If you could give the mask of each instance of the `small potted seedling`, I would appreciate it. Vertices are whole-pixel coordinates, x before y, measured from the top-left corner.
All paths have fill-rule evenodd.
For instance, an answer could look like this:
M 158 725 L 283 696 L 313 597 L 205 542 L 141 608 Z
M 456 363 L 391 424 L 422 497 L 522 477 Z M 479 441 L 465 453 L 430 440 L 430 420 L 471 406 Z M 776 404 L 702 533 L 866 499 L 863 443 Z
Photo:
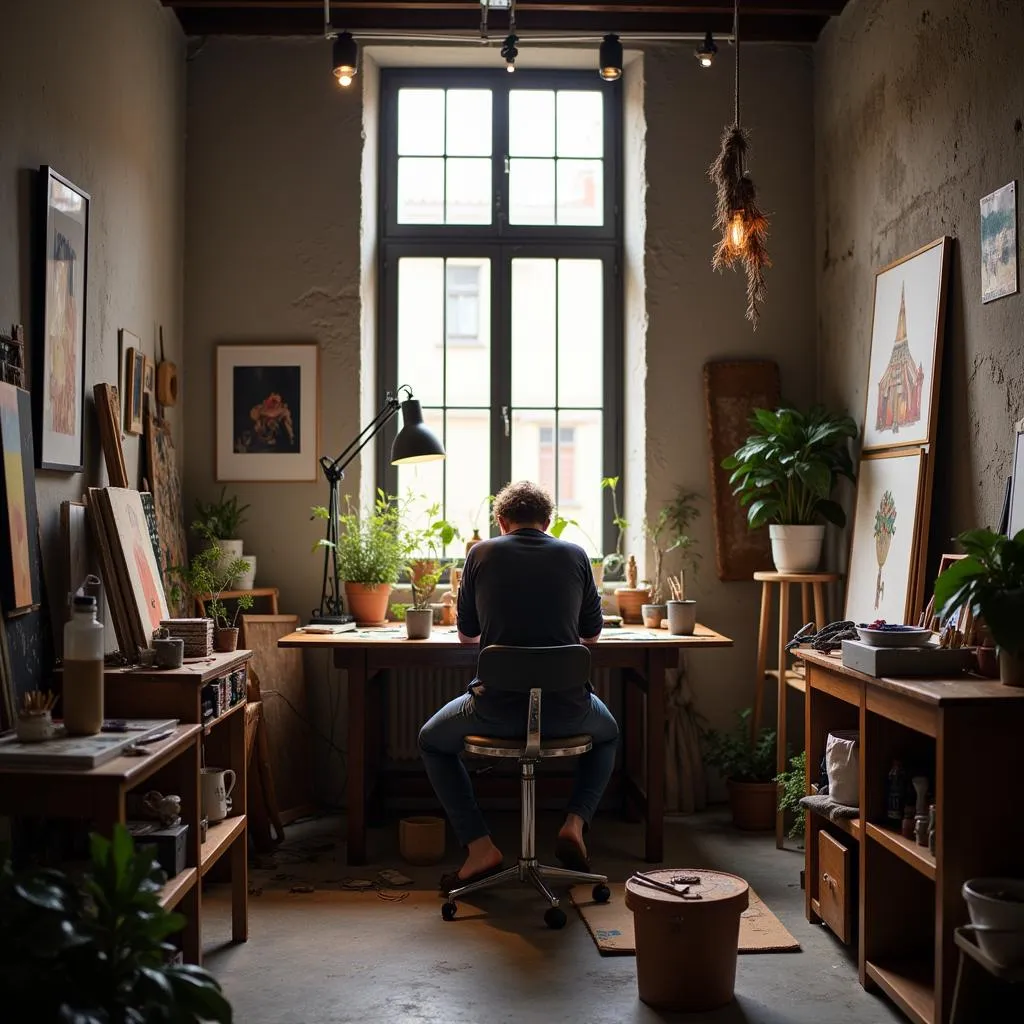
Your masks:
M 686 564 L 692 564 L 696 556 L 691 550 L 696 541 L 689 535 L 689 529 L 700 513 L 694 503 L 699 495 L 684 490 L 680 487 L 672 501 L 660 510 L 655 520 L 644 522 L 644 532 L 650 543 L 653 559 L 653 573 L 651 581 L 649 603 L 644 604 L 641 610 L 644 623 L 648 628 L 659 628 L 668 613 L 668 607 L 663 601 L 665 586 L 663 579 L 664 556 L 675 550 L 683 551 L 684 573 Z
M 168 571 L 173 580 L 171 588 L 171 600 L 177 604 L 187 597 L 191 603 L 200 597 L 204 600 L 208 615 L 215 623 L 215 650 L 226 653 L 236 650 L 239 631 L 237 623 L 239 614 L 253 606 L 253 597 L 249 593 L 237 597 L 234 615 L 229 615 L 221 595 L 231 587 L 234 580 L 246 570 L 245 560 L 241 558 L 231 560 L 225 563 L 220 550 L 215 547 L 209 547 L 198 553 L 187 567 L 173 567 Z
M 427 526 L 423 529 L 408 532 L 406 536 L 407 550 L 415 556 L 407 568 L 413 603 L 406 609 L 405 618 L 407 635 L 410 640 L 429 639 L 433 622 L 433 610 L 431 599 L 443 572 L 441 560 L 446 549 L 459 535 L 457 528 L 439 516 L 440 506 L 435 504 L 426 509 Z

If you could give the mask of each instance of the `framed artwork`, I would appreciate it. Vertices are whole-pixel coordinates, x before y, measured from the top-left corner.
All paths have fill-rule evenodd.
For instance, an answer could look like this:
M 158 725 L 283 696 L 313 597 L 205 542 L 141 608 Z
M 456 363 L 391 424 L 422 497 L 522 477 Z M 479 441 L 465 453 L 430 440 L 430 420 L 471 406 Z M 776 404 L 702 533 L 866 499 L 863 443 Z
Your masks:
M 148 395 L 151 401 L 155 396 L 155 364 L 147 355 L 144 358 L 143 383 L 143 394 Z
M 860 623 L 883 619 L 890 623 L 916 622 L 917 574 L 925 538 L 921 521 L 928 483 L 925 452 L 920 449 L 901 449 L 881 454 L 864 456 L 860 461 L 848 571 L 848 581 L 844 618 Z
M 62 543 L 62 551 L 68 574 L 62 581 L 64 592 L 69 594 L 75 591 L 89 575 L 99 577 L 101 571 L 94 553 L 87 520 L 87 506 L 81 501 L 62 501 L 60 505 L 60 524 Z M 97 619 L 105 625 L 104 640 L 106 653 L 119 650 L 112 624 L 105 586 L 87 585 L 86 593 L 92 592 L 98 599 Z
M 7 616 L 25 614 L 40 605 L 42 592 L 37 513 L 33 459 L 34 453 L 31 398 L 28 392 L 7 383 L 0 383 L 0 451 L 3 455 L 0 470 L 0 576 L 0 603 Z
M 33 358 L 36 463 L 42 469 L 78 472 L 84 468 L 84 444 L 83 421 L 85 373 L 85 343 L 89 195 L 48 166 L 40 167 L 40 226 L 41 234 L 37 313 L 37 353 Z
M 165 595 L 169 595 L 172 582 L 170 570 L 185 565 L 187 561 L 187 548 L 184 518 L 184 507 L 170 422 L 154 415 L 151 404 L 145 413 L 145 428 L 148 471 L 154 506 L 155 532 L 159 546 L 158 562 L 162 569 L 165 589 Z M 171 609 L 176 616 L 186 611 L 183 605 Z
M 1007 536 L 1013 537 L 1024 528 L 1024 430 L 1017 432 L 1015 436 L 1012 474 L 1010 486 L 1009 513 L 1008 519 Z
M 216 480 L 226 482 L 247 481 L 310 482 L 317 480 L 318 436 L 318 346 L 314 343 L 256 345 L 220 344 L 216 352 Z
M 934 441 L 936 422 L 951 238 L 943 237 L 876 273 L 864 432 L 864 452 L 892 447 L 921 445 Z
M 126 355 L 126 386 L 124 407 L 125 411 L 124 426 L 127 433 L 138 435 L 142 433 L 143 398 L 144 390 L 145 356 L 139 348 L 128 348 Z
M 987 303 L 1018 292 L 1018 269 L 1015 182 L 1011 182 L 980 200 L 981 264 L 982 302 Z

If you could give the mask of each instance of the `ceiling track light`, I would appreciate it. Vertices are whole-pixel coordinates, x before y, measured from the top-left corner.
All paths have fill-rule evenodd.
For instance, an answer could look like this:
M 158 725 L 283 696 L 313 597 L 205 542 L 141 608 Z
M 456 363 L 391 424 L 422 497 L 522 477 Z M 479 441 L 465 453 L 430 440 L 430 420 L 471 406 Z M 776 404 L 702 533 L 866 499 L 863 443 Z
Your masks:
M 623 46 L 618 34 L 607 34 L 602 41 L 599 50 L 599 76 L 606 81 L 617 81 L 622 77 L 623 69 Z
M 510 73 L 514 73 L 516 69 L 515 62 L 519 52 L 516 46 L 518 38 L 514 33 L 510 33 L 505 39 L 500 52 L 501 57 L 505 59 L 506 63 L 506 71 Z
M 714 61 L 718 48 L 714 41 L 712 32 L 708 31 L 705 36 L 703 42 L 699 45 L 695 51 L 695 57 L 702 68 L 710 68 Z
M 348 87 L 357 73 L 358 67 L 358 44 L 352 35 L 347 31 L 341 33 L 334 39 L 332 65 L 333 74 L 341 87 Z

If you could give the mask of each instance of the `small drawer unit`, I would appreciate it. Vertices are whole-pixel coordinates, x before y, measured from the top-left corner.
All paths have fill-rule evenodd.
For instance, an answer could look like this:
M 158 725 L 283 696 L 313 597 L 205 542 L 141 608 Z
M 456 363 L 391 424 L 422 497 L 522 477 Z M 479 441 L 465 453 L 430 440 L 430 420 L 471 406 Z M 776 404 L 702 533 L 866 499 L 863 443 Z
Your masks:
M 823 828 L 818 834 L 818 876 L 817 880 L 819 915 L 822 920 L 843 943 L 849 943 L 852 939 L 852 909 L 854 902 L 855 878 L 851 851 Z

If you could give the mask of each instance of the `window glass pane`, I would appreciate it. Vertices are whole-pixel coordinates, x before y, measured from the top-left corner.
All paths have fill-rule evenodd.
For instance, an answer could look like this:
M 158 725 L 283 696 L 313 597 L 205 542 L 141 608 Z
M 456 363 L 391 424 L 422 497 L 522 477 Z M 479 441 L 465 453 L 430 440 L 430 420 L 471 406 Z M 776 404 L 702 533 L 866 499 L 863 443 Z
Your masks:
M 433 158 L 400 157 L 398 161 L 397 190 L 397 222 L 407 224 L 436 224 L 444 222 L 444 158 Z
M 558 405 L 563 406 L 582 406 L 601 407 L 603 402 L 603 269 L 601 261 L 594 259 L 585 260 L 563 259 L 558 262 Z
M 464 542 L 472 533 L 474 527 L 480 528 L 482 537 L 488 536 L 487 509 L 486 497 L 490 492 L 490 412 L 486 410 L 451 410 L 447 411 L 447 428 L 445 438 L 447 457 L 445 461 L 446 483 L 445 515 L 447 519 L 459 528 L 463 539 L 454 541 L 448 554 L 459 555 L 464 554 Z
M 404 525 L 411 529 L 420 529 L 428 526 L 427 510 L 434 504 L 442 505 L 446 460 L 437 460 L 428 462 L 398 465 L 398 496 L 403 503 L 403 515 Z M 436 436 L 444 441 L 444 419 L 442 410 L 423 408 L 424 423 Z
M 601 412 L 561 410 L 559 417 L 558 471 L 559 486 L 556 501 L 560 514 L 578 524 L 566 528 L 562 538 L 581 545 L 592 555 L 602 554 L 602 497 L 600 484 L 603 462 L 603 418 Z
M 557 98 L 557 157 L 603 157 L 603 95 L 596 91 L 559 91 Z
M 509 178 L 509 223 L 514 224 L 551 224 L 555 223 L 554 160 L 536 159 L 511 159 Z
M 556 260 L 519 258 L 511 262 L 511 362 L 512 370 L 511 393 L 513 406 L 550 406 L 555 404 L 555 363 L 557 312 L 556 297 Z
M 511 480 L 532 480 L 547 490 L 555 498 L 555 473 L 553 440 L 555 425 L 555 410 L 514 410 L 511 417 Z
M 491 159 L 469 158 L 449 158 L 446 162 L 446 224 L 489 224 L 491 220 Z
M 446 312 L 446 405 L 490 406 L 491 311 L 490 306 L 490 260 L 476 258 L 447 260 L 445 300 Z
M 445 292 L 444 281 L 444 259 L 438 258 L 402 257 L 398 263 L 398 383 L 408 384 L 423 405 L 440 405 L 444 403 L 443 378 Z
M 492 99 L 490 90 L 462 90 L 452 89 L 447 91 L 446 133 L 446 153 L 450 156 L 490 156 L 492 149 Z
M 603 166 L 600 160 L 561 160 L 557 160 L 557 186 L 558 190 L 557 221 L 559 225 L 600 226 L 603 222 Z
M 400 89 L 398 93 L 398 154 L 415 156 L 440 155 L 444 153 L 445 130 L 445 92 L 440 89 Z
M 555 154 L 555 97 L 552 91 L 513 89 L 509 95 L 509 156 L 536 156 L 549 157 Z

